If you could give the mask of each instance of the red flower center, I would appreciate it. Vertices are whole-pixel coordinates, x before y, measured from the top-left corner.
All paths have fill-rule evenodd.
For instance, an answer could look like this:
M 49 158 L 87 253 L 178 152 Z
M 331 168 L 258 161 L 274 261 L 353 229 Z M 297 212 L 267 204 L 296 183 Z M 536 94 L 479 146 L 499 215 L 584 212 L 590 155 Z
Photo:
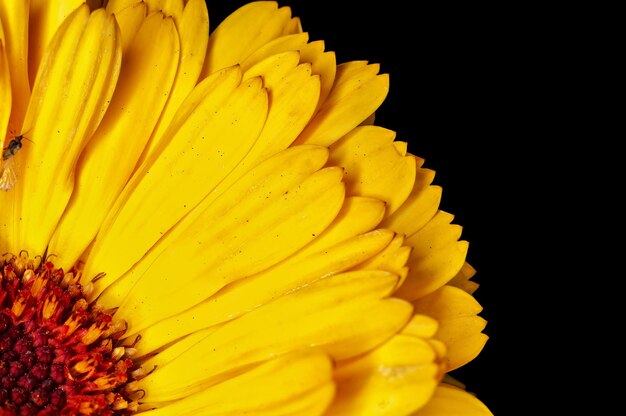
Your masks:
M 126 330 L 126 322 L 113 319 L 111 311 L 106 311 L 87 302 L 80 282 L 80 272 L 74 269 L 67 273 L 55 267 L 52 262 L 30 259 L 23 251 L 19 256 L 7 255 L 0 259 L 0 415 L 118 415 L 130 414 L 137 410 L 136 396 L 142 396 L 134 387 L 132 372 L 138 368 L 131 357 L 133 349 L 121 345 L 120 341 Z

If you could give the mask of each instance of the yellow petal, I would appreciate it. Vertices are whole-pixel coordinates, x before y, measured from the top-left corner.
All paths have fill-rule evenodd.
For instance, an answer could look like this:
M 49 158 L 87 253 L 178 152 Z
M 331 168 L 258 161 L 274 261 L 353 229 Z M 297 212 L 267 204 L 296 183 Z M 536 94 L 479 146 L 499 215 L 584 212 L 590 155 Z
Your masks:
M 418 167 L 416 173 L 415 182 L 410 195 L 398 209 L 384 220 L 381 226 L 409 236 L 418 231 L 431 220 L 438 210 L 442 191 L 440 186 L 430 186 L 434 178 L 435 172 L 429 169 L 425 169 Z M 416 162 L 421 162 L 421 160 L 416 158 Z
M 245 414 L 252 414 L 261 416 L 280 415 L 316 416 L 322 414 L 332 399 L 334 392 L 332 377 L 332 364 L 325 354 L 313 351 L 303 351 L 268 361 L 242 374 L 229 379 L 204 391 L 192 395 L 165 407 L 144 414 L 151 416 L 186 415 L 238 416 Z
M 405 244 L 411 247 L 412 251 L 408 262 L 409 273 L 404 283 L 395 294 L 407 300 L 417 299 L 433 292 L 453 278 L 459 271 L 464 264 L 469 244 L 465 241 L 458 241 L 462 230 L 460 226 L 449 224 L 454 219 L 452 215 L 440 211 L 425 227 L 405 240 Z
M 263 76 L 265 84 L 271 93 L 271 104 L 267 122 L 259 139 L 246 161 L 253 166 L 260 161 L 290 145 L 310 120 L 315 109 L 319 95 L 319 77 L 311 75 L 311 67 L 307 64 L 302 64 L 292 69 L 281 77 L 274 76 L 274 71 L 259 71 L 258 75 Z M 254 67 L 245 76 L 255 76 Z
M 189 228 L 193 227 L 208 210 L 210 216 L 214 214 L 216 207 L 221 206 L 227 213 L 230 206 L 236 206 L 241 201 L 247 200 L 249 204 L 254 203 L 254 198 L 248 198 L 249 191 L 255 189 L 257 193 L 264 191 L 268 194 L 279 195 L 289 189 L 298 185 L 314 172 L 320 169 L 326 163 L 328 154 L 327 149 L 313 146 L 299 146 L 287 150 L 261 164 L 216 200 L 211 199 L 207 204 L 207 198 L 159 241 L 155 247 L 147 253 L 133 269 L 109 288 L 100 299 L 111 304 L 119 305 L 134 285 L 139 277 L 143 275 L 164 250 L 177 243 Z M 99 280 L 96 287 L 98 294 L 106 285 L 101 285 Z M 220 217 L 206 217 L 211 221 L 216 221 Z M 264 199 L 265 195 L 261 193 L 260 199 Z
M 349 195 L 360 195 L 379 199 L 387 203 L 387 214 L 392 213 L 402 205 L 412 190 L 415 178 L 416 166 L 413 157 L 405 153 L 404 149 L 398 147 L 400 142 L 394 142 L 395 132 L 374 126 L 363 126 L 355 129 L 346 136 L 331 146 L 329 163 L 344 168 L 346 173 L 346 188 Z
M 191 92 L 198 81 L 203 64 L 209 37 L 209 25 L 208 14 L 204 0 L 190 0 L 186 5 L 182 13 L 180 20 L 177 25 L 180 36 L 180 58 L 175 80 L 166 105 L 151 139 L 144 153 L 140 159 L 138 165 L 145 160 L 152 157 L 154 151 L 161 146 L 162 140 L 166 138 L 165 133 L 170 123 L 184 100 Z
M 100 126 L 82 154 L 77 167 L 77 180 L 74 192 L 49 246 L 49 252 L 57 254 L 54 264 L 67 270 L 75 263 L 93 239 L 114 202 L 133 172 L 138 158 L 151 134 L 166 100 L 177 69 L 179 41 L 172 18 L 166 18 L 160 13 L 154 13 L 145 20 L 129 49 L 129 56 L 134 57 L 123 62 L 119 83 L 108 110 Z
M 470 294 L 473 294 L 475 290 L 479 287 L 479 284 L 470 280 L 476 273 L 476 271 L 470 264 L 466 262 L 458 273 L 453 279 L 448 282 L 449 285 L 457 287 L 461 289 Z
M 439 365 L 436 361 L 437 355 L 428 342 L 413 336 L 400 334 L 395 336 L 381 346 L 361 357 L 338 365 L 334 375 L 337 385 L 337 394 L 327 414 L 332 415 L 392 415 L 403 416 L 420 408 L 430 399 L 439 381 Z
M 138 386 L 147 392 L 145 401 L 152 402 L 173 400 L 203 390 L 208 386 L 227 378 L 228 374 L 255 363 L 306 347 L 316 346 L 326 352 L 334 359 L 347 359 L 360 354 L 382 343 L 403 326 L 410 317 L 411 307 L 397 299 L 380 299 L 388 294 L 395 284 L 396 277 L 385 272 L 363 271 L 329 277 L 288 295 L 225 324 L 185 351 L 171 362 L 159 363 L 159 354 L 145 363 L 146 369 L 158 364 L 159 369 L 140 381 Z M 362 319 L 365 313 L 369 319 Z
M 244 79 L 257 76 L 262 77 L 270 97 L 270 108 L 266 122 L 259 137 L 250 151 L 222 183 L 215 189 L 214 194 L 220 194 L 230 186 L 245 173 L 262 161 L 288 147 L 307 124 L 313 114 L 319 93 L 319 78 L 311 75 L 310 65 L 298 65 L 298 53 L 293 51 L 272 56 L 262 61 L 248 70 L 244 75 Z
M 331 253 L 330 248 L 348 240 L 373 230 L 380 222 L 384 213 L 384 204 L 380 201 L 372 198 L 362 197 L 350 197 L 345 200 L 344 205 L 331 226 L 326 229 L 322 235 L 315 239 L 312 243 L 292 257 L 290 261 L 294 263 L 313 255 L 323 252 L 327 254 Z M 378 234 L 385 235 L 389 244 L 392 234 L 385 230 L 377 230 Z
M 384 100 L 388 92 L 389 86 L 389 78 L 387 74 L 377 75 L 379 69 L 378 65 L 363 66 L 357 70 L 352 70 L 352 66 L 343 64 L 338 67 L 334 85 L 328 97 L 317 114 L 299 137 L 296 143 L 301 144 L 315 144 L 329 146 L 356 127 L 376 110 Z
M 299 17 L 293 17 L 285 26 L 282 34 L 285 36 L 289 35 L 294 34 L 302 33 L 303 31 L 300 19 Z
M 2 146 L 4 148 L 5 135 L 8 125 L 12 109 L 12 95 L 11 78 L 9 64 L 9 60 L 7 56 L 5 47 L 6 41 L 3 32 L 3 26 L 1 21 L 0 24 L 0 134 Z
M 494 416 L 487 407 L 474 396 L 461 389 L 443 384 L 436 389 L 434 394 L 430 401 L 421 409 L 417 412 L 412 416 Z
M 458 288 L 446 285 L 428 296 L 424 297 L 413 302 L 416 313 L 421 313 L 436 318 L 440 325 L 435 337 L 444 342 L 448 350 L 446 360 L 450 371 L 464 365 L 476 357 L 484 346 L 488 338 L 482 331 L 485 327 L 486 321 L 476 315 L 483 309 L 471 295 Z
M 106 0 L 106 10 L 110 13 L 116 13 L 126 8 L 131 7 L 139 3 L 144 3 L 144 0 Z
M 431 318 L 425 315 L 415 314 L 402 330 L 402 334 L 410 335 L 416 337 L 425 339 L 429 339 L 433 337 L 436 333 L 438 329 L 438 322 Z
M 85 275 L 91 277 L 104 271 L 108 276 L 99 284 L 104 284 L 114 280 L 127 270 L 146 253 L 155 242 L 202 200 L 241 159 L 256 140 L 265 120 L 267 112 L 267 92 L 262 88 L 260 79 L 252 79 L 239 84 L 241 74 L 237 67 L 216 74 L 198 89 L 210 91 L 196 103 L 196 94 L 189 95 L 189 106 L 185 105 L 179 113 L 181 120 L 174 120 L 174 128 L 169 131 L 173 138 L 137 171 L 115 204 L 99 233 L 85 268 Z
M 243 62 L 249 56 L 259 48 L 282 35 L 286 26 L 290 25 L 291 17 L 291 10 L 286 7 L 278 8 L 277 2 L 269 1 L 258 1 L 242 6 L 223 21 L 210 36 L 206 59 L 201 77 L 205 77 L 210 74 L 223 68 Z
M 161 12 L 167 16 L 173 17 L 177 24 L 177 26 L 179 25 L 182 17 L 183 12 L 184 4 L 183 0 L 145 0 L 148 7 L 149 13 L 157 12 Z
M 10 72 L 10 87 L 13 100 L 9 100 L 9 106 L 12 110 L 11 120 L 14 129 L 19 129 L 24 117 L 30 96 L 30 85 L 28 75 L 28 44 L 29 6 L 28 1 L 18 0 L 0 1 L 0 16 L 2 39 L 5 57 L 0 58 L 2 67 L 7 65 Z M 0 131 L 4 132 L 2 117 L 2 110 L 0 110 Z M 4 96 L 6 86 L 3 79 L 0 83 Z
M 17 223 L 12 219 L 19 218 L 16 209 L 16 193 L 12 191 L 5 192 L 0 190 L 0 251 L 3 253 L 10 251 L 17 246 L 15 240 L 17 233 Z M 11 104 L 12 100 L 8 59 L 5 52 L 1 21 L 0 24 L 0 133 L 3 140 L 0 141 L 4 145 L 4 135 L 7 129 L 11 112 Z M 6 161 L 0 161 L 0 181 L 4 180 L 3 176 L 11 173 L 7 168 Z
M 402 284 L 406 278 L 408 271 L 406 264 L 411 252 L 410 247 L 404 245 L 404 237 L 398 234 L 389 245 L 383 250 L 360 265 L 360 268 L 369 269 L 386 270 L 399 276 L 398 286 Z
M 307 62 L 312 64 L 312 74 L 319 75 L 321 84 L 319 102 L 318 100 L 317 110 L 323 105 L 331 90 L 335 79 L 337 69 L 336 62 L 336 58 L 334 52 L 325 52 L 325 45 L 323 41 L 316 41 L 306 44 L 300 51 L 300 56 L 301 62 Z
M 33 84 L 41 62 L 45 52 L 55 33 L 68 16 L 83 4 L 83 0 L 29 0 L 30 8 L 29 16 L 30 15 L 28 39 L 28 64 L 29 68 L 28 73 L 31 84 Z
M 115 14 L 120 29 L 122 42 L 122 49 L 124 55 L 128 54 L 128 50 L 132 43 L 144 20 L 147 15 L 147 6 L 144 2 L 136 0 L 132 0 L 133 4 L 125 4 L 127 3 L 108 1 L 106 9 L 109 13 Z
M 126 320 L 130 327 L 128 334 L 132 334 L 162 319 L 180 312 L 206 299 L 227 284 L 240 278 L 254 274 L 271 266 L 287 257 L 321 233 L 335 217 L 343 202 L 344 190 L 341 181 L 342 172 L 335 168 L 327 168 L 312 175 L 303 182 L 285 190 L 277 189 L 271 184 L 266 187 L 256 181 L 247 186 L 244 199 L 236 199 L 238 192 L 230 192 L 223 202 L 214 204 L 180 238 L 159 256 L 133 288 L 133 293 L 122 302 L 116 314 Z M 285 175 L 284 167 L 279 173 Z
M 331 226 L 304 249 L 277 265 L 258 274 L 233 283 L 198 305 L 183 312 L 162 321 L 142 331 L 143 341 L 137 345 L 138 354 L 146 354 L 188 334 L 235 318 L 298 288 L 312 283 L 321 278 L 348 270 L 383 249 L 389 242 L 392 236 L 391 232 L 380 230 L 360 235 L 361 230 L 366 230 L 372 219 L 379 218 L 384 210 L 380 202 L 361 198 L 350 198 L 350 202 L 346 204 Z M 129 284 L 114 288 L 119 297 L 114 299 L 107 298 L 107 304 L 118 304 L 129 289 Z M 111 296 L 108 290 L 104 295 Z
M 33 90 L 33 97 L 27 112 L 25 125 L 32 143 L 24 147 L 16 157 L 23 157 L 24 168 L 16 188 L 23 192 L 20 211 L 19 246 L 33 253 L 43 253 L 72 192 L 74 183 L 74 170 L 80 153 L 98 126 L 106 110 L 116 84 L 120 68 L 121 48 L 114 19 L 102 10 L 90 14 L 85 4 L 63 23 L 52 41 L 44 59 Z
M 308 41 L 308 33 L 298 33 L 277 38 L 261 47 L 241 62 L 241 68 L 245 71 L 267 58 L 271 56 L 290 51 L 299 51 Z

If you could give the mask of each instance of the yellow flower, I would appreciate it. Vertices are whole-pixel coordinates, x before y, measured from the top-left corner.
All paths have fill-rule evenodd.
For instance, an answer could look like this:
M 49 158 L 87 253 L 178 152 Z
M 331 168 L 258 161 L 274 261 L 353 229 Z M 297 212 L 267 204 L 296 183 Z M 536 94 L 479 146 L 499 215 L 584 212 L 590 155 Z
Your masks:
M 467 245 L 451 215 L 438 210 L 441 188 L 431 185 L 435 175 L 388 130 L 372 125 L 374 113 L 387 94 L 388 80 L 374 63 L 350 62 L 339 65 L 321 41 L 311 41 L 289 9 L 272 2 L 254 2 L 234 12 L 209 37 L 208 14 L 203 0 L 111 0 L 107 2 L 71 0 L 17 0 L 0 2 L 0 130 L 5 132 L 0 186 L 0 272 L 0 414 L 128 414 L 140 411 L 152 415 L 490 415 L 486 407 L 469 393 L 444 382 L 446 373 L 474 359 L 486 341 L 480 305 L 472 298 L 474 270 L 465 261 Z

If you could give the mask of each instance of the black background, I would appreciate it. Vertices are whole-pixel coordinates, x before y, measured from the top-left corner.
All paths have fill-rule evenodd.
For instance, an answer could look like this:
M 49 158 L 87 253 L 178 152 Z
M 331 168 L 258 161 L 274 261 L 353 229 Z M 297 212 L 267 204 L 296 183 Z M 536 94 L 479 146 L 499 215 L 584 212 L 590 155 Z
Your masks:
M 505 333 L 514 325 L 507 320 L 506 310 L 512 310 L 512 288 L 522 265 L 515 255 L 513 211 L 519 210 L 518 185 L 513 179 L 518 154 L 513 144 L 522 134 L 512 118 L 514 96 L 512 69 L 519 64 L 510 52 L 515 46 L 507 34 L 513 11 L 484 6 L 432 5 L 394 0 L 374 3 L 375 7 L 366 6 L 367 2 L 312 0 L 306 1 L 284 0 L 279 5 L 291 7 L 293 15 L 300 17 L 305 31 L 309 32 L 311 40 L 324 39 L 327 50 L 336 51 L 338 61 L 363 60 L 381 63 L 381 72 L 390 73 L 391 85 L 388 98 L 377 113 L 376 124 L 396 131 L 398 140 L 409 142 L 409 151 L 426 159 L 426 166 L 437 171 L 435 182 L 445 188 L 441 208 L 456 215 L 455 222 L 464 226 L 463 238 L 470 241 L 469 262 L 479 270 L 475 280 L 482 285 L 475 295 L 484 308 L 482 315 L 489 322 L 486 331 L 490 339 L 479 357 L 454 374 L 496 414 L 507 414 L 505 403 L 507 385 L 515 376 L 514 357 L 505 357 Z M 211 31 L 231 12 L 248 1 L 208 1 Z

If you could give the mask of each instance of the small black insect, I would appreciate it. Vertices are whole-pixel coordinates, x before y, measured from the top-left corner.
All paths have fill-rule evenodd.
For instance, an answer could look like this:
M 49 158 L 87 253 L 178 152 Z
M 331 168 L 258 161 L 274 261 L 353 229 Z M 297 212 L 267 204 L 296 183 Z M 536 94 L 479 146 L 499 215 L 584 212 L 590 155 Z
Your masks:
M 3 162 L 9 159 L 17 153 L 22 147 L 22 141 L 25 137 L 23 135 L 15 136 L 3 150 L 2 156 Z
M 27 138 L 22 135 L 15 136 L 2 151 L 2 160 L 0 164 L 0 190 L 5 191 L 11 190 L 14 186 L 17 179 L 17 175 L 13 166 L 14 161 L 13 157 L 19 152 L 22 147 L 22 141 L 24 140 L 31 141 Z

